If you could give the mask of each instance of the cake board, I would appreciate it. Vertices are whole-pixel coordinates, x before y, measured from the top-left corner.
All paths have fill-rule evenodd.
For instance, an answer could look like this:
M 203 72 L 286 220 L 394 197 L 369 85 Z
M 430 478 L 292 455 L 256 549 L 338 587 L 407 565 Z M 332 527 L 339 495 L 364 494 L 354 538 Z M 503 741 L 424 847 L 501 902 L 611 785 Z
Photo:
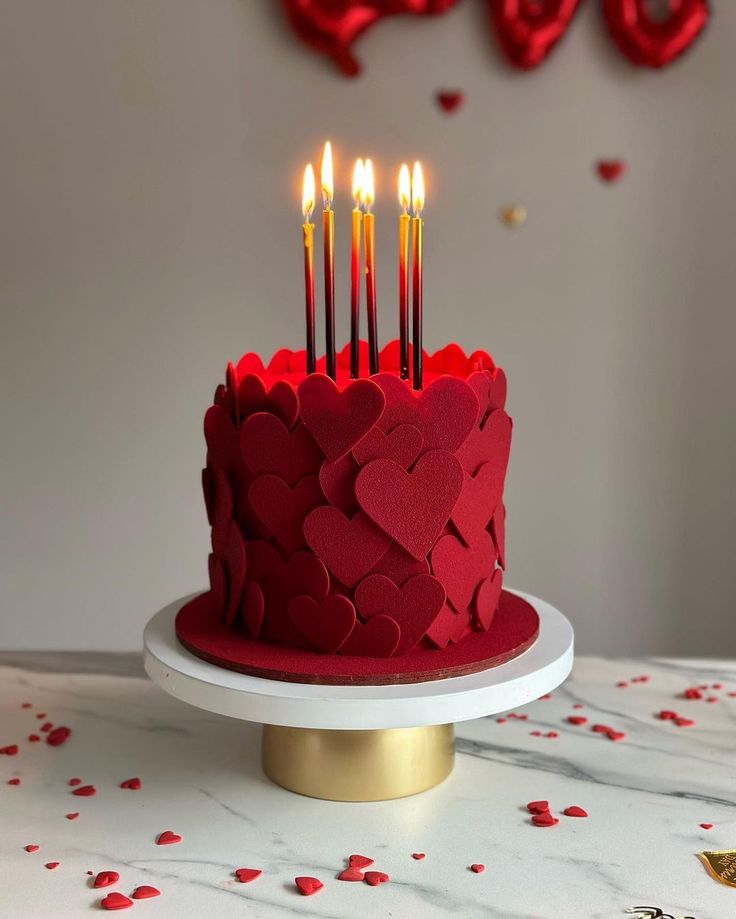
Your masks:
M 323 685 L 270 680 L 225 669 L 195 657 L 177 641 L 174 624 L 178 612 L 190 596 L 173 602 L 154 615 L 144 630 L 144 665 L 150 678 L 173 697 L 204 710 L 263 724 L 262 755 L 264 773 L 276 783 L 290 790 L 318 798 L 345 801 L 377 801 L 406 796 L 431 788 L 449 775 L 454 765 L 454 723 L 518 708 L 559 686 L 570 673 L 573 661 L 574 632 L 566 616 L 545 601 L 521 592 L 515 592 L 533 606 L 539 616 L 539 635 L 531 647 L 504 664 L 467 675 L 417 683 L 379 685 Z

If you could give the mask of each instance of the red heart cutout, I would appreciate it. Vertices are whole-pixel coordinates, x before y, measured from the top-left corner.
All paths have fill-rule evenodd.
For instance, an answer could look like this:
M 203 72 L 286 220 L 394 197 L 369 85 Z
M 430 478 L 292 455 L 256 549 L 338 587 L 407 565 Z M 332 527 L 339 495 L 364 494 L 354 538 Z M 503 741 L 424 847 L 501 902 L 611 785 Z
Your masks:
M 445 90 L 436 92 L 436 100 L 440 108 L 447 113 L 452 113 L 462 106 L 464 99 L 464 94 L 459 91 L 454 91 Z
M 479 583 L 490 575 L 493 570 L 495 559 L 494 548 L 489 534 L 484 533 L 474 546 L 466 547 L 452 535 L 443 536 L 434 547 L 431 554 L 431 566 L 434 574 L 442 583 L 446 589 L 448 598 L 456 610 L 462 611 L 468 608 Z
M 422 574 L 429 574 L 429 565 L 426 558 L 416 559 L 396 543 L 392 542 L 388 550 L 371 571 L 371 574 L 379 574 L 387 576 L 396 584 L 401 585 L 414 576 Z
M 120 876 L 118 872 L 114 870 L 106 870 L 98 873 L 95 878 L 93 884 L 93 888 L 102 888 L 111 886 L 119 880 Z
M 504 570 L 506 566 L 505 559 L 505 507 L 502 501 L 497 506 L 491 522 L 491 533 L 496 551 L 499 564 Z
M 229 414 L 221 406 L 215 405 L 209 408 L 205 414 L 204 421 L 204 432 L 207 445 L 207 464 L 214 469 L 223 471 L 231 481 L 235 481 L 240 473 L 242 462 L 238 437 L 238 433 Z
M 321 602 L 327 595 L 329 587 L 329 575 L 322 561 L 309 551 L 298 551 L 285 563 L 273 545 L 260 540 L 247 543 L 248 561 L 248 579 L 256 582 L 263 593 L 265 612 L 261 634 L 261 639 L 268 642 L 286 645 L 294 645 L 294 628 L 288 614 L 288 602 L 295 596 L 306 594 Z
M 463 489 L 452 512 L 452 520 L 466 545 L 472 545 L 481 533 L 485 531 L 491 520 L 494 511 L 500 502 L 503 491 L 505 467 L 490 462 L 482 464 L 474 477 L 464 471 Z
M 344 655 L 375 657 L 391 657 L 398 646 L 401 635 L 400 628 L 394 620 L 384 615 L 378 615 L 364 624 L 357 620 L 351 633 L 340 649 L 340 653 Z
M 472 872 L 477 874 L 485 872 L 485 865 L 481 863 L 475 863 L 470 865 L 470 869 Z
M 352 868 L 364 868 L 374 864 L 374 859 L 360 854 L 351 854 L 348 859 L 348 865 Z
M 39 845 L 33 844 L 29 844 L 24 847 L 24 848 L 26 852 L 30 853 L 34 853 L 40 849 Z
M 489 8 L 493 25 L 501 47 L 509 61 L 518 68 L 531 69 L 541 64 L 566 31 L 572 18 L 576 11 L 580 0 L 538 0 L 532 3 L 515 0 L 489 0 Z
M 491 463 L 496 470 L 502 482 L 504 480 L 509 457 L 512 427 L 511 418 L 502 410 L 496 410 L 490 414 L 481 428 L 475 427 L 470 435 L 456 454 L 466 472 L 475 475 L 481 465 L 485 463 Z
M 548 812 L 543 812 L 545 813 L 534 814 L 531 819 L 532 823 L 536 826 L 541 827 L 550 827 L 558 824 L 560 821 Z
M 246 574 L 246 561 L 244 540 L 237 524 L 233 520 L 229 527 L 225 554 L 222 559 L 226 576 L 227 596 L 223 619 L 226 625 L 230 625 L 235 621 L 241 600 Z
M 388 882 L 390 879 L 389 875 L 383 872 L 377 871 L 369 871 L 365 873 L 365 882 L 371 886 L 376 886 Z
M 469 632 L 470 620 L 470 614 L 466 611 L 458 613 L 446 602 L 440 613 L 429 628 L 427 632 L 427 637 L 436 647 L 443 649 L 451 643 L 456 643 Z
M 421 452 L 423 441 L 421 431 L 411 425 L 404 424 L 397 427 L 387 434 L 377 426 L 372 428 L 353 449 L 352 453 L 357 463 L 362 466 L 375 459 L 383 458 L 392 460 L 405 469 L 409 467 Z
M 384 614 L 395 620 L 401 629 L 401 640 L 395 652 L 397 656 L 407 652 L 417 644 L 441 611 L 445 601 L 445 590 L 441 583 L 431 575 L 419 575 L 412 578 L 400 587 L 384 575 L 371 575 L 363 580 L 355 590 L 355 602 L 358 610 L 364 619 L 369 620 L 377 615 Z
M 333 461 L 338 460 L 352 449 L 380 419 L 385 406 L 385 398 L 380 388 L 370 380 L 356 380 L 348 383 L 341 392 L 334 381 L 325 375 L 315 373 L 306 377 L 298 387 L 302 421 L 322 450 L 327 458 Z
M 479 403 L 479 410 L 476 423 L 480 426 L 489 413 L 497 409 L 504 409 L 507 395 L 507 382 L 505 373 L 501 367 L 493 370 L 481 370 L 473 372 L 467 379 L 467 383 L 477 396 Z
M 342 646 L 352 630 L 355 622 L 355 610 L 351 601 L 346 596 L 331 594 L 320 605 L 311 597 L 304 595 L 293 598 L 289 605 L 289 616 L 296 627 L 316 649 L 326 654 L 333 654 Z
M 142 783 L 139 777 L 135 777 L 121 782 L 120 787 L 121 789 L 134 790 L 138 790 L 142 787 Z
M 259 412 L 264 412 L 276 415 L 288 428 L 292 427 L 298 416 L 298 400 L 295 390 L 289 382 L 282 380 L 277 381 L 267 392 L 262 379 L 258 376 L 249 373 L 241 380 L 238 390 L 238 409 L 240 420 Z
M 86 785 L 75 788 L 71 793 L 76 796 L 84 796 L 82 797 L 92 796 L 96 795 L 96 788 L 91 785 Z
M 659 22 L 651 16 L 645 0 L 604 0 L 603 11 L 611 36 L 621 51 L 636 65 L 660 68 L 668 65 L 692 45 L 701 33 L 708 20 L 710 13 L 707 0 L 678 0 L 669 4 L 669 17 Z
M 601 180 L 610 183 L 615 182 L 623 176 L 626 170 L 626 165 L 625 161 L 617 159 L 611 160 L 599 160 L 596 164 L 596 171 Z
M 337 879 L 341 881 L 364 881 L 364 875 L 362 871 L 357 868 L 348 867 L 338 874 Z
M 440 449 L 453 453 L 463 444 L 473 428 L 479 411 L 478 399 L 467 383 L 454 377 L 444 376 L 437 379 L 421 392 L 417 393 L 410 389 L 408 384 L 393 374 L 376 374 L 372 379 L 384 392 L 387 402 L 378 425 L 387 433 L 402 424 L 409 424 L 419 429 L 423 436 L 423 452 Z
M 116 910 L 126 909 L 134 905 L 132 900 L 125 896 L 117 892 L 112 892 L 102 899 L 100 904 L 103 909 L 111 911 Z
M 210 587 L 211 608 L 215 617 L 222 620 L 224 616 L 227 594 L 227 585 L 224 565 L 216 555 L 212 553 L 208 558 L 208 567 Z
M 325 459 L 320 468 L 319 479 L 322 490 L 329 503 L 351 517 L 358 509 L 354 491 L 355 479 L 360 468 L 351 454 L 349 453 L 333 463 Z
M 570 817 L 584 818 L 590 815 L 582 808 L 578 806 L 571 806 L 566 808 L 563 812 L 564 815 Z
M 240 446 L 245 464 L 253 475 L 273 474 L 284 480 L 291 488 L 307 475 L 316 474 L 322 462 L 321 452 L 304 425 L 299 425 L 290 433 L 280 419 L 273 415 L 265 413 L 256 413 L 248 418 L 240 428 Z
M 295 878 L 295 884 L 300 893 L 305 896 L 311 895 L 322 889 L 324 885 L 319 879 L 312 877 L 302 876 Z
M 240 617 L 245 631 L 249 638 L 255 639 L 259 637 L 263 622 L 265 611 L 264 596 L 260 587 L 255 581 L 246 581 L 241 602 Z
M 235 873 L 239 881 L 243 883 L 248 883 L 256 879 L 262 875 L 262 869 L 240 868 L 236 869 Z
M 391 460 L 375 460 L 362 469 L 356 481 L 356 497 L 361 507 L 380 528 L 416 558 L 420 559 L 426 555 L 446 524 L 462 488 L 463 479 L 460 464 L 452 454 L 441 450 L 434 450 L 421 456 L 410 474 Z
M 303 479 L 292 489 L 281 479 L 273 475 L 259 476 L 251 483 L 248 493 L 249 500 L 256 514 L 287 554 L 291 555 L 305 546 L 303 522 L 309 512 L 324 503 L 324 499 L 317 476 L 308 476 Z
M 71 734 L 71 729 L 65 726 L 58 726 L 49 732 L 46 741 L 47 744 L 53 747 L 59 746 L 66 742 Z
M 150 885 L 141 885 L 136 887 L 131 895 L 132 899 L 146 899 L 156 897 L 161 895 L 160 890 Z
M 173 832 L 173 831 L 168 830 L 160 833 L 156 841 L 156 845 L 166 845 L 178 843 L 182 841 L 182 836 Z
M 475 597 L 475 611 L 474 622 L 481 631 L 488 631 L 499 604 L 502 590 L 502 569 L 496 569 L 491 576 L 481 583 Z
M 324 506 L 312 511 L 304 521 L 304 533 L 307 543 L 312 550 L 324 563 L 332 574 L 348 587 L 355 585 L 378 561 L 390 546 L 390 538 L 363 513 L 359 512 L 352 518 L 348 518 L 336 508 Z
M 530 802 L 526 805 L 529 812 L 533 814 L 539 814 L 549 812 L 549 802 L 546 800 L 537 800 Z

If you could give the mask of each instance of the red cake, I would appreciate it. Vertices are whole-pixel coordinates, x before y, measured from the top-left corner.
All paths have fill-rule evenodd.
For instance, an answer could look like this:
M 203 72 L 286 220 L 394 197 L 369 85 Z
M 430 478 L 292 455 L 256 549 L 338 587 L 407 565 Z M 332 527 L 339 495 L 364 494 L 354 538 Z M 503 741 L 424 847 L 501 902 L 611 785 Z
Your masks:
M 503 486 L 510 451 L 511 420 L 505 411 L 506 377 L 483 350 L 468 356 L 454 343 L 424 358 L 424 388 L 418 393 L 398 374 L 398 343 L 392 342 L 380 354 L 380 373 L 350 380 L 348 347 L 338 356 L 336 382 L 324 374 L 321 362 L 314 374 L 305 374 L 305 352 L 278 351 L 266 367 L 254 353 L 229 367 L 204 420 L 208 462 L 202 476 L 212 547 L 209 559 L 209 590 L 185 605 L 177 616 L 177 637 L 195 654 L 226 667 L 268 677 L 306 682 L 357 683 L 406 682 L 471 672 L 511 658 L 530 645 L 539 629 L 536 613 L 523 599 L 501 590 L 505 563 Z

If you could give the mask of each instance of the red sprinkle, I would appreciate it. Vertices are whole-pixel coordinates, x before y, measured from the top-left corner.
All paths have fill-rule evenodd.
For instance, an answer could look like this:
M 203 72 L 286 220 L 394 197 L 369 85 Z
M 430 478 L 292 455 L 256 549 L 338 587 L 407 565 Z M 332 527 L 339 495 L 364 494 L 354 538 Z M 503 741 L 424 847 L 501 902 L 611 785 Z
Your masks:
M 570 817 L 584 818 L 589 816 L 587 812 L 582 808 L 578 806 L 571 806 L 566 808 L 563 812 L 564 815 Z
M 317 878 L 306 876 L 295 877 L 295 884 L 301 895 L 306 896 L 313 895 L 323 888 L 323 883 Z
M 551 693 L 547 693 L 540 697 L 539 696 L 539 700 L 548 700 L 552 698 L 552 694 Z
M 581 703 L 575 703 L 572 707 L 577 710 L 581 709 L 585 706 Z
M 156 845 L 166 845 L 178 843 L 182 841 L 182 836 L 170 830 L 166 830 L 159 834 L 156 840 Z
M 530 736 L 536 737 L 540 737 L 542 736 L 541 731 L 536 730 L 531 732 L 530 731 Z
M 714 703 L 718 701 L 718 698 L 715 696 L 709 696 L 711 697 L 707 697 L 705 701 L 708 703 Z
M 93 888 L 101 888 L 111 886 L 119 880 L 120 876 L 118 872 L 114 870 L 105 870 L 98 872 L 93 883 Z
M 713 828 L 713 824 L 711 823 L 702 823 L 701 822 L 700 827 L 706 830 L 709 830 Z
M 734 698 L 736 697 L 736 692 L 734 691 L 730 691 L 728 694 L 729 697 Z
M 359 882 L 364 880 L 364 873 L 358 868 L 347 867 L 337 877 L 338 880 L 343 881 Z
M 40 731 L 44 733 L 48 732 L 52 729 L 53 725 L 51 722 L 46 722 L 41 726 Z
M 692 687 L 685 690 L 683 694 L 683 698 L 693 700 L 702 699 L 702 691 L 696 687 Z
M 262 875 L 262 869 L 243 868 L 235 869 L 235 874 L 241 883 L 248 883 L 256 879 Z
M 28 702 L 25 702 L 21 704 L 21 708 L 23 709 L 27 709 L 32 707 L 32 703 Z
M 92 785 L 85 785 L 74 789 L 75 790 L 71 793 L 76 796 L 81 796 L 85 797 L 90 796 L 94 796 L 96 793 L 96 788 Z
M 26 852 L 30 853 L 34 853 L 39 850 L 40 846 L 35 844 L 29 844 L 24 847 L 24 848 Z
M 152 886 L 146 885 L 142 885 L 135 888 L 131 895 L 132 899 L 146 899 L 162 895 L 161 894 L 160 890 Z M 257 874 L 261 874 L 260 870 Z
M 364 879 L 369 886 L 377 886 L 381 884 L 389 882 L 390 878 L 387 873 L 379 871 L 366 871 Z
M 496 721 L 497 723 L 502 724 L 506 723 L 506 721 L 507 719 L 503 717 L 500 717 L 496 719 Z
M 549 802 L 546 800 L 539 800 L 530 802 L 526 806 L 528 811 L 533 814 L 540 814 L 549 812 Z
M 715 683 L 711 685 L 711 689 L 716 690 L 720 690 L 724 687 L 722 683 Z
M 7 784 L 13 786 L 17 786 L 21 785 L 21 779 L 16 777 L 17 778 L 12 778 L 8 780 Z
M 474 873 L 478 874 L 485 871 L 485 865 L 481 863 L 475 863 L 470 865 L 470 870 Z
M 49 733 L 46 741 L 49 746 L 60 746 L 66 741 L 71 734 L 71 729 L 65 726 L 60 726 L 55 728 Z
M 65 815 L 66 819 L 69 820 L 74 820 L 78 818 L 79 816 L 79 812 L 73 812 Z
M 45 864 L 45 867 L 50 870 L 54 870 L 58 867 L 60 863 L 58 861 L 54 861 Z
M 529 720 L 528 719 L 528 715 L 526 714 L 520 714 L 517 716 L 518 720 L 525 721 Z
M 75 777 L 68 779 L 68 785 L 71 786 L 77 786 L 81 784 L 81 778 Z
M 135 790 L 139 790 L 142 786 L 142 781 L 138 777 L 134 777 L 123 781 L 119 784 L 121 789 Z
M 695 724 L 694 720 L 682 717 L 679 717 L 674 720 L 674 723 L 679 727 L 689 727 Z
M 587 717 L 583 716 L 568 716 L 567 720 L 569 724 L 576 725 L 585 725 L 588 721 Z
M 531 820 L 534 825 L 538 827 L 550 827 L 558 824 L 560 821 L 548 812 L 544 813 L 537 813 L 532 816 Z
M 36 742 L 40 741 L 40 736 L 36 734 L 30 734 L 28 737 L 28 741 L 31 742 Z
M 602 733 L 606 733 L 612 730 L 611 728 L 605 725 L 599 724 L 594 724 L 591 728 L 592 732 Z
M 354 868 L 363 868 L 374 864 L 374 859 L 358 854 L 353 854 L 349 856 L 348 863 L 349 867 Z
M 554 731 L 549 731 L 545 736 L 550 739 L 557 739 L 559 736 L 558 732 Z
M 422 853 L 416 852 L 418 853 L 412 853 L 412 858 L 416 860 L 421 860 L 425 858 L 426 857 L 426 853 Z
M 612 741 L 617 742 L 624 739 L 626 735 L 624 732 L 609 729 L 606 733 L 607 738 Z
M 134 905 L 132 900 L 124 895 L 117 892 L 112 892 L 102 899 L 100 903 L 101 907 L 106 910 L 119 910 L 128 908 Z
M 678 716 L 676 712 L 671 710 L 663 710 L 658 713 L 656 717 L 662 720 L 675 720 Z
M 48 713 L 42 712 L 36 714 L 36 718 L 40 720 L 42 720 L 46 718 Z
M 616 688 L 627 688 L 629 684 L 625 681 L 618 681 L 620 682 L 616 683 Z
M 17 755 L 19 749 L 17 744 L 13 744 L 2 748 L 0 748 L 0 754 L 11 756 Z

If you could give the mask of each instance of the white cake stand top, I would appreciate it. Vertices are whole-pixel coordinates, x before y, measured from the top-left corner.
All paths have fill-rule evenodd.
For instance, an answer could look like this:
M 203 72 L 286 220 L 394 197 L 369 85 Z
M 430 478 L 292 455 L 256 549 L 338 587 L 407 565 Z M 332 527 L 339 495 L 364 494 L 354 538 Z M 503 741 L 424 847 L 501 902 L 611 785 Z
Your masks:
M 411 684 L 371 686 L 316 685 L 277 681 L 236 673 L 201 660 L 180 645 L 175 634 L 174 623 L 177 612 L 190 597 L 181 598 L 155 614 L 144 630 L 144 664 L 149 677 L 172 696 L 202 709 L 248 721 L 292 727 L 343 730 L 367 730 L 410 727 L 458 722 L 516 708 L 556 688 L 569 675 L 573 660 L 573 629 L 564 615 L 545 601 L 521 592 L 515 592 L 534 607 L 540 618 L 539 636 L 533 645 L 518 657 L 494 668 L 464 676 Z

